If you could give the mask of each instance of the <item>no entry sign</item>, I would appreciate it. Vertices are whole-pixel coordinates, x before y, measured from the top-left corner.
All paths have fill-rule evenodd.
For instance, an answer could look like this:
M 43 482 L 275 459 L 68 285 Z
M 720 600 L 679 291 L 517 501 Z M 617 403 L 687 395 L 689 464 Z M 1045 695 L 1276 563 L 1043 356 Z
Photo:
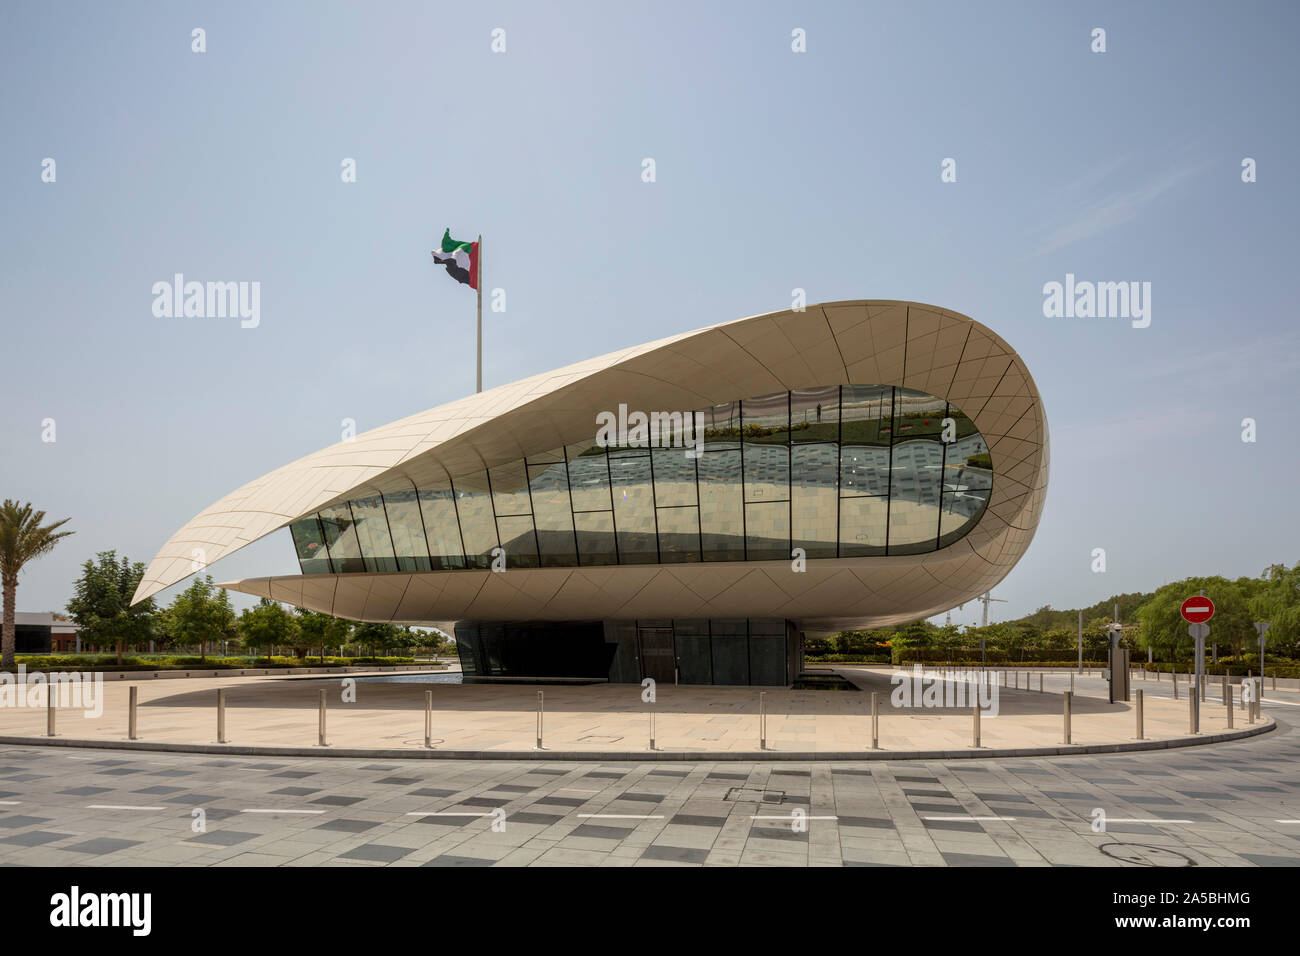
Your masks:
M 1208 598 L 1199 596 L 1186 599 L 1181 606 L 1181 615 L 1188 622 L 1192 624 L 1199 624 L 1207 622 L 1213 617 L 1215 609 L 1213 602 Z

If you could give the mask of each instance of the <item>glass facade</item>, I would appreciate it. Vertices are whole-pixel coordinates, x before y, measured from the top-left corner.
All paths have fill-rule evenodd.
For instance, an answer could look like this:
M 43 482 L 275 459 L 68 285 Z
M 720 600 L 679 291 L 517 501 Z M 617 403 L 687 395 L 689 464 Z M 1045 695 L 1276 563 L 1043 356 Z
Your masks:
M 973 528 L 988 504 L 993 478 L 987 444 L 967 416 L 942 398 L 894 386 L 846 385 L 804 388 L 725 403 L 694 413 L 704 424 L 701 449 L 605 446 L 591 439 L 432 486 L 366 497 L 330 506 L 290 525 L 303 574 L 489 568 L 497 548 L 503 549 L 507 567 L 527 568 L 790 559 L 793 548 L 802 548 L 810 559 L 926 553 L 949 545 Z M 725 654 L 712 664 L 728 676 L 741 671 L 742 660 Z

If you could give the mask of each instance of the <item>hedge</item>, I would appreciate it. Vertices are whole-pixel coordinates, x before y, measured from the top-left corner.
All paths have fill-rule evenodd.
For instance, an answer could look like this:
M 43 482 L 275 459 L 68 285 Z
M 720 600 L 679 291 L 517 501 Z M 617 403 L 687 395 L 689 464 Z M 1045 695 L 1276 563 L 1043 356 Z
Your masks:
M 15 663 L 24 665 L 28 670 L 128 671 L 253 669 L 258 668 L 287 669 L 300 667 L 386 666 L 416 663 L 411 657 L 362 657 L 352 658 L 330 657 L 273 657 L 268 665 L 266 657 L 209 657 L 205 660 L 197 656 L 142 656 L 124 655 L 120 666 L 115 655 L 20 655 L 15 656 Z

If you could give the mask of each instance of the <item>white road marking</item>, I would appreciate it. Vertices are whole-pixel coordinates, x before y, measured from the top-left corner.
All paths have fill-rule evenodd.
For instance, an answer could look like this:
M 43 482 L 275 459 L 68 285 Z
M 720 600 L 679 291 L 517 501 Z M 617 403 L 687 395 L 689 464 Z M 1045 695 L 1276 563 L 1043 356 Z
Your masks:
M 407 812 L 407 816 L 425 817 L 432 816 L 467 817 L 482 817 L 493 816 L 494 812 L 463 812 L 446 811 L 442 812 Z
M 0 805 L 17 805 L 21 803 L 21 801 L 0 800 Z
M 168 808 L 161 806 L 116 805 L 88 805 L 86 809 L 107 810 L 130 810 L 153 811 L 162 811 Z
M 940 821 L 1014 821 L 1018 818 L 1013 817 L 993 816 L 951 815 L 937 815 L 935 816 L 922 816 L 923 820 Z
M 1107 817 L 1103 820 L 1107 825 L 1113 823 L 1133 823 L 1156 824 L 1191 824 L 1197 822 L 1189 819 L 1163 818 L 1121 818 Z
M 316 815 L 325 813 L 325 810 L 309 809 L 241 809 L 241 813 L 285 814 L 301 814 Z
M 797 819 L 806 820 L 836 820 L 839 818 L 835 815 L 825 816 L 814 816 L 810 815 L 797 817 L 793 814 L 787 815 L 751 815 L 748 819 L 755 820 L 779 820 L 789 822 Z
M 663 819 L 664 815 L 643 815 L 621 814 L 577 814 L 581 818 L 604 819 Z

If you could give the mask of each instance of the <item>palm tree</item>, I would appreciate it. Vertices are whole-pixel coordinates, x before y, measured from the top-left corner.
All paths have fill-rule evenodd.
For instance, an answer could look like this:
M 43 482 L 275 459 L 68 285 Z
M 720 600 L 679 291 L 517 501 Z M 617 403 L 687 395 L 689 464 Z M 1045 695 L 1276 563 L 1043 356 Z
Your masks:
M 75 532 L 55 530 L 71 519 L 65 519 L 43 526 L 45 511 L 34 511 L 30 503 L 20 505 L 15 501 L 6 499 L 0 507 L 0 584 L 3 594 L 3 625 L 0 640 L 0 667 L 10 668 L 14 667 L 15 637 L 15 600 L 19 572 L 29 562 L 51 551 L 58 541 Z

